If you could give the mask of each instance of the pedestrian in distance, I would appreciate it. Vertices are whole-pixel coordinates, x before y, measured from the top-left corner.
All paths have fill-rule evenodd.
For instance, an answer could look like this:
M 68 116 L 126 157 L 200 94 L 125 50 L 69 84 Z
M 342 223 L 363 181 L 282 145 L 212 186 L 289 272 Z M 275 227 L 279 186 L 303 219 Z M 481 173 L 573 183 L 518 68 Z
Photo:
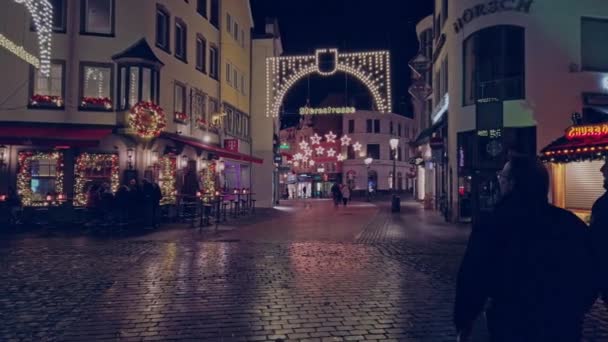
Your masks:
M 341 191 L 342 195 L 342 199 L 344 207 L 346 207 L 348 202 L 349 202 L 351 194 L 350 195 L 350 190 L 348 186 L 348 185 L 344 184 L 346 185 L 342 185 L 342 189 Z
M 591 238 L 596 264 L 596 269 L 598 281 L 598 290 L 603 300 L 604 304 L 608 306 L 608 251 L 606 247 L 608 243 L 608 192 L 606 192 L 593 204 L 592 210 L 590 228 L 592 239 Z M 608 191 L 608 160 L 606 160 L 600 170 L 604 178 L 603 187 Z
M 158 223 L 160 216 L 160 201 L 161 201 L 163 197 L 162 192 L 157 182 L 151 181 L 152 185 L 152 211 L 153 227 L 156 228 L 158 227 Z
M 307 188 L 305 185 L 302 189 L 302 198 L 305 199 L 306 199 L 307 193 Z
M 334 183 L 334 184 L 331 189 L 332 197 L 334 202 L 334 206 L 337 208 L 338 207 L 341 200 L 342 195 L 341 192 L 340 187 L 338 183 Z
M 474 226 L 458 276 L 454 316 L 454 321 L 460 341 L 470 341 L 474 322 L 488 304 L 485 314 L 492 342 L 580 342 L 583 319 L 595 300 L 593 261 L 587 227 L 579 218 L 569 211 L 548 204 L 549 175 L 544 166 L 534 158 L 513 156 L 497 175 L 502 195 L 493 212 Z

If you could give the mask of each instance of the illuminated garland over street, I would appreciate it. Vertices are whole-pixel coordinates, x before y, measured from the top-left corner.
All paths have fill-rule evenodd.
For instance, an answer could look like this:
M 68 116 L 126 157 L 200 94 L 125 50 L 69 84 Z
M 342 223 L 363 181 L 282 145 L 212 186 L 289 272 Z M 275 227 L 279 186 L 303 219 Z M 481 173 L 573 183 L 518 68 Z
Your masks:
M 352 114 L 356 112 L 356 108 L 352 107 L 334 107 L 316 108 L 306 107 L 302 107 L 298 110 L 300 115 L 307 115 L 330 114 Z
M 171 156 L 164 156 L 160 158 L 160 169 L 159 182 L 163 198 L 162 199 L 160 205 L 170 204 L 176 204 L 176 158 Z
M 78 156 L 75 167 L 74 205 L 79 206 L 84 206 L 87 202 L 87 194 L 84 189 L 87 180 L 86 175 L 86 169 L 99 168 L 103 165 L 109 162 L 111 165 L 111 192 L 116 193 L 119 186 L 119 171 L 118 154 L 95 154 L 83 153 Z
M 38 65 L 28 55 L 22 47 L 20 48 L 13 43 L 12 45 L 6 42 L 7 38 L 3 36 L 4 40 L 0 45 L 5 47 L 15 54 L 41 70 L 39 71 L 45 76 L 49 76 L 50 72 L 51 51 L 52 31 L 53 9 L 51 3 L 47 0 L 14 0 L 14 2 L 25 5 L 32 18 L 36 34 L 38 35 L 39 51 L 40 55 Z M 8 49 L 7 44 L 12 46 Z
M 135 105 L 131 110 L 128 117 L 128 121 L 129 127 L 135 131 L 137 135 L 143 138 L 154 138 L 159 136 L 162 131 L 166 126 L 166 119 L 165 114 L 162 108 L 150 102 L 144 102 L 142 101 Z
M 392 108 L 390 71 L 390 53 L 386 51 L 351 53 L 338 53 L 338 49 L 321 49 L 315 51 L 315 55 L 272 57 L 266 58 L 266 114 L 269 118 L 278 116 L 283 99 L 291 87 L 299 80 L 311 74 L 315 73 L 325 76 L 333 75 L 338 71 L 346 73 L 360 80 L 370 91 L 377 110 L 384 113 L 391 112 Z M 330 54 L 333 58 L 334 69 L 327 70 L 319 66 L 322 54 Z
M 64 166 L 62 153 L 58 152 L 19 152 L 18 157 L 17 192 L 20 195 L 23 206 L 45 206 L 51 204 L 57 204 L 57 202 L 51 201 L 51 203 L 44 201 L 35 201 L 31 186 L 32 175 L 31 174 L 31 164 L 33 161 L 44 160 L 54 160 L 56 163 L 55 188 L 55 194 L 63 194 L 63 178 L 64 174 L 63 169 Z

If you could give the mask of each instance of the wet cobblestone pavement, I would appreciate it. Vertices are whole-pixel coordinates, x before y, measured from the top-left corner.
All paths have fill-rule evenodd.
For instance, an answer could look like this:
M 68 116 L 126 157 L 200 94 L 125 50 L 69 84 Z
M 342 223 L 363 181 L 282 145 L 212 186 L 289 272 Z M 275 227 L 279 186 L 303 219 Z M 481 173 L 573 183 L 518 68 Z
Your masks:
M 210 242 L 181 238 L 174 240 L 145 240 L 33 239 L 4 241 L 0 246 L 0 341 L 140 341 L 144 340 L 241 341 L 388 341 L 455 341 L 451 321 L 454 278 L 466 241 L 466 232 L 454 235 L 448 228 L 420 217 L 416 210 L 395 218 L 383 211 L 363 213 L 373 221 L 359 219 L 356 209 L 326 218 L 328 226 L 335 226 L 340 234 L 315 233 L 308 224 L 304 229 L 308 235 L 307 241 L 299 241 L 302 234 L 291 217 L 284 229 L 292 229 L 294 233 L 275 238 L 267 234 L 255 239 L 257 229 L 264 229 L 263 224 L 243 231 L 247 238 L 237 242 Z M 586 341 L 608 341 L 608 313 L 598 305 L 587 321 Z M 425 237 L 418 228 L 424 226 L 434 229 Z M 338 226 L 346 220 L 352 231 Z M 238 231 L 230 231 L 229 238 L 238 237 Z M 357 235 L 356 241 L 339 241 Z M 478 333 L 477 340 L 483 340 L 482 328 Z M 404 220 L 407 224 L 394 224 L 394 220 Z M 272 225 L 286 223 L 281 218 Z M 361 225 L 353 225 L 353 220 L 359 220 Z M 447 234 L 433 233 L 445 229 Z M 318 215 L 314 210 L 306 215 Z

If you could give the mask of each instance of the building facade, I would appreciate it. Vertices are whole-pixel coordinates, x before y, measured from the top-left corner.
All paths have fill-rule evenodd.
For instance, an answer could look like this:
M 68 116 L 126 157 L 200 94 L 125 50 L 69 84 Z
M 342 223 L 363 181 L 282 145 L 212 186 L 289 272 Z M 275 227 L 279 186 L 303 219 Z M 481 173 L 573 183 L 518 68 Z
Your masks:
M 5 146 L 6 165 L 0 183 L 0 193 L 15 185 L 29 205 L 48 205 L 47 197 L 73 200 L 75 205 L 84 205 L 84 195 L 94 184 L 109 183 L 113 191 L 130 179 L 152 178 L 160 183 L 167 203 L 175 201 L 176 196 L 224 188 L 251 188 L 250 165 L 263 160 L 251 156 L 252 133 L 250 124 L 251 30 L 253 25 L 249 1 L 231 1 L 210 0 L 182 1 L 50 0 L 53 6 L 51 63 L 49 75 L 45 75 L 5 49 L 0 49 L 0 67 L 4 76 L 0 89 L 3 99 L 0 109 L 0 144 Z M 38 54 L 38 42 L 35 21 L 24 5 L 10 1 L 0 16 L 3 26 L 3 35 L 33 54 Z
M 454 220 L 474 220 L 493 206 L 498 197 L 497 170 L 501 168 L 510 152 L 534 154 L 562 134 L 573 113 L 604 106 L 596 103 L 607 90 L 604 86 L 607 56 L 605 45 L 600 42 L 607 26 L 608 4 L 590 0 L 574 2 L 563 0 L 508 0 L 504 1 L 472 0 L 455 1 L 436 0 L 434 17 L 433 80 L 433 108 L 430 122 L 441 122 L 445 120 L 447 139 L 444 144 L 447 159 L 448 217 Z

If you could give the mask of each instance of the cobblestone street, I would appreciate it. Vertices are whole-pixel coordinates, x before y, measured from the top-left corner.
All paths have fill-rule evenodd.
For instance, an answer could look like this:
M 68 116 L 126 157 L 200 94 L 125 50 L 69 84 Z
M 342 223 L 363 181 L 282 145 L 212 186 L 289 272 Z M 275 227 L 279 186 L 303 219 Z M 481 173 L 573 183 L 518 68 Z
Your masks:
M 354 203 L 352 207 L 335 209 L 329 201 L 302 201 L 288 203 L 251 224 L 238 227 L 221 227 L 219 235 L 202 234 L 192 230 L 161 231 L 134 239 L 44 238 L 3 240 L 0 254 L 0 341 L 96 341 L 185 340 L 202 341 L 353 341 L 357 340 L 432 341 L 456 341 L 451 321 L 455 273 L 467 241 L 468 227 L 444 224 L 433 214 L 419 210 L 417 204 L 405 202 L 401 215 L 391 215 L 385 205 Z M 608 341 L 608 313 L 597 304 L 586 325 L 587 341 Z M 475 340 L 483 340 L 484 332 L 480 327 Z

